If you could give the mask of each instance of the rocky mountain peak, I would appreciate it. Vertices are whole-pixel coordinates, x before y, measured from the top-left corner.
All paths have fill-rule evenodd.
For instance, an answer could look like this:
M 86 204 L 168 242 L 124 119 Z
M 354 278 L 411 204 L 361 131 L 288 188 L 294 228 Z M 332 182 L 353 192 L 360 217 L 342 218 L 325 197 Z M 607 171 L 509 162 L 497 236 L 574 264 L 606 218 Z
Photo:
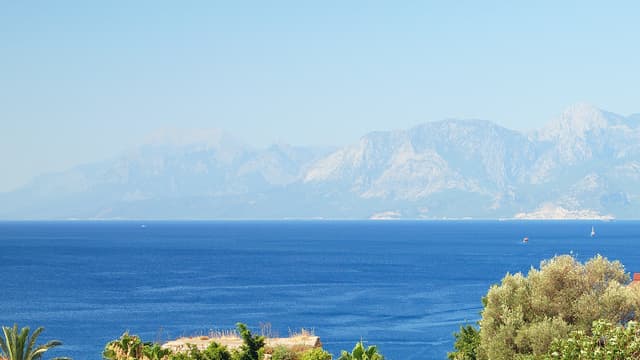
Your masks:
M 598 132 L 610 126 L 610 120 L 605 112 L 590 104 L 586 103 L 577 103 L 566 108 L 559 117 L 551 122 L 538 133 L 539 140 L 547 141 L 552 140 L 566 140 L 572 138 L 583 138 L 590 133 Z
M 580 103 L 569 107 L 544 129 L 532 137 L 483 120 L 447 120 L 423 123 L 407 130 L 370 132 L 351 145 L 335 149 L 320 149 L 279 144 L 263 149 L 254 149 L 243 145 L 225 132 L 216 129 L 187 131 L 167 129 L 155 133 L 131 156 L 126 155 L 94 166 L 79 167 L 63 173 L 44 176 L 23 189 L 0 197 L 0 218 L 130 217 L 181 218 L 274 218 L 293 217 L 366 218 L 376 214 L 391 214 L 412 218 L 474 217 L 481 218 L 513 217 L 516 213 L 533 213 L 544 204 L 551 204 L 572 216 L 585 217 L 594 214 L 611 214 L 617 217 L 637 217 L 640 195 L 636 185 L 640 177 L 640 116 L 624 117 L 601 110 L 589 104 Z M 540 216 L 550 216 L 547 210 Z

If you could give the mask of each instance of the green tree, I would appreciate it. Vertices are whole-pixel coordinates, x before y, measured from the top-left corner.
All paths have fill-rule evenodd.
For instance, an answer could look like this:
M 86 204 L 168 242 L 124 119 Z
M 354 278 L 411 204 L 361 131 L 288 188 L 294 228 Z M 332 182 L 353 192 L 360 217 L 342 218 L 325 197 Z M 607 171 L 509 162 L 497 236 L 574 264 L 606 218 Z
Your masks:
M 146 360 L 162 360 L 167 359 L 172 352 L 170 349 L 161 348 L 160 344 L 154 343 L 145 343 L 142 349 L 142 353 Z
M 448 359 L 453 360 L 477 360 L 477 351 L 480 341 L 480 335 L 478 330 L 474 327 L 470 325 L 465 326 L 461 326 L 459 332 L 454 333 L 455 338 L 454 349 L 456 350 L 447 354 Z
M 205 356 L 204 360 L 231 360 L 231 354 L 226 347 L 215 342 L 211 342 L 208 346 L 203 352 Z
M 135 360 L 142 359 L 144 355 L 143 352 L 144 345 L 139 337 L 135 335 L 131 335 L 126 331 L 119 339 L 109 342 L 105 347 L 103 351 L 103 358 L 110 360 Z
M 326 351 L 320 348 L 314 348 L 306 351 L 301 354 L 300 360 L 332 360 L 332 355 Z
M 347 351 L 343 350 L 338 360 L 384 360 L 384 356 L 379 353 L 376 346 L 370 346 L 365 349 L 363 342 L 359 341 L 355 346 L 351 353 Z
M 8 360 L 36 360 L 41 359 L 44 353 L 53 348 L 62 344 L 59 340 L 52 340 L 42 345 L 36 346 L 36 342 L 39 335 L 44 331 L 44 327 L 39 327 L 29 336 L 30 328 L 26 327 L 19 329 L 16 323 L 13 327 L 2 326 L 4 338 L 0 340 L 0 348 L 2 356 Z M 70 360 L 66 357 L 58 357 L 53 360 Z
M 234 360 L 260 360 L 262 351 L 265 343 L 265 339 L 264 336 L 253 335 L 244 323 L 237 323 L 236 325 L 238 332 L 243 340 L 243 344 L 238 351 L 235 351 L 233 355 Z
M 536 357 L 545 355 L 554 339 L 566 338 L 571 331 L 579 330 L 589 332 L 593 321 L 600 319 L 613 323 L 623 323 L 633 318 L 639 309 L 640 292 L 637 286 L 627 286 L 630 278 L 619 261 L 610 261 L 599 255 L 582 264 L 570 256 L 558 256 L 546 261 L 541 262 L 540 269 L 531 268 L 526 277 L 520 273 L 506 275 L 499 285 L 492 286 L 484 300 L 484 307 L 479 325 L 481 329 L 476 353 L 477 359 L 508 360 L 528 355 Z

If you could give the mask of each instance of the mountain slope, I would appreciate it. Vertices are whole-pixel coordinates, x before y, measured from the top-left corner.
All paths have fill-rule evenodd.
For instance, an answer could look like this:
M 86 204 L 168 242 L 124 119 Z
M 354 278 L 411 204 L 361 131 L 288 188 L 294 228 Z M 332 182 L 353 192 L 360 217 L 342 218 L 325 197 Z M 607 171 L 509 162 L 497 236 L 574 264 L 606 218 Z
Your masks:
M 640 189 L 635 186 L 640 178 L 640 115 L 624 117 L 584 104 L 577 104 L 568 108 L 556 119 L 543 128 L 528 134 L 513 131 L 484 120 L 448 120 L 425 123 L 409 129 L 367 134 L 354 144 L 334 150 L 274 145 L 265 149 L 254 149 L 217 130 L 183 134 L 172 129 L 155 134 L 143 145 L 111 161 L 82 166 L 57 174 L 43 175 L 17 191 L 0 195 L 0 218 L 174 218 L 367 218 L 371 217 L 432 218 L 457 217 L 498 218 L 550 209 L 563 214 L 610 214 L 618 218 L 635 218 L 639 212 Z

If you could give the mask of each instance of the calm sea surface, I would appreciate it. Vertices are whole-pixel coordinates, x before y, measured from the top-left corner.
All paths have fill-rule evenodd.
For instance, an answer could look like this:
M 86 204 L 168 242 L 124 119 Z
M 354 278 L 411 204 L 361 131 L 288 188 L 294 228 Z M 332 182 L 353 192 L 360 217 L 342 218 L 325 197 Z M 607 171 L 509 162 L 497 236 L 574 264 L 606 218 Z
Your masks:
M 452 346 L 452 334 L 461 323 L 477 321 L 481 307 L 480 300 L 490 285 L 499 281 L 506 272 L 526 271 L 552 255 L 572 253 L 582 261 L 598 253 L 622 261 L 628 271 L 640 271 L 640 222 L 146 222 L 0 222 L 0 323 L 47 327 L 42 340 L 57 338 L 65 344 L 51 355 L 71 355 L 75 360 L 100 359 L 104 344 L 127 330 L 149 340 L 164 340 L 185 335 L 207 334 L 211 329 L 230 329 L 240 320 L 259 332 L 259 323 L 270 323 L 274 334 L 285 336 L 292 330 L 312 328 L 332 354 L 351 347 L 360 339 L 376 345 L 389 360 L 443 359 Z M 597 232 L 596 239 L 589 236 L 592 224 Z M 525 245 L 520 242 L 525 235 L 531 240 Z

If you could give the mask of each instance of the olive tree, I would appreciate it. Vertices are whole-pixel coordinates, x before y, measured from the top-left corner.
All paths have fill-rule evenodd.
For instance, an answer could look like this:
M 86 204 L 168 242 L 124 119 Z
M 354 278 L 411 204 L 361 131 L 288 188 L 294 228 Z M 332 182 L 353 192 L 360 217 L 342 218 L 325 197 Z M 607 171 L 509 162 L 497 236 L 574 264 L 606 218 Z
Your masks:
M 572 331 L 583 331 L 589 334 L 593 321 L 601 319 L 610 323 L 625 323 L 635 318 L 640 302 L 640 286 L 628 286 L 630 278 L 619 261 L 611 261 L 599 255 L 582 264 L 572 256 L 562 255 L 541 262 L 539 269 L 531 268 L 526 276 L 521 273 L 511 274 L 507 273 L 500 283 L 492 286 L 483 300 L 479 335 L 474 334 L 466 327 L 466 333 L 457 334 L 456 350 L 448 356 L 452 359 L 490 359 L 495 360 L 545 356 L 554 340 L 567 338 Z M 480 341 L 471 341 L 478 337 Z
M 633 319 L 638 308 L 638 292 L 628 286 L 629 276 L 620 262 L 610 261 L 599 255 L 582 264 L 573 257 L 565 255 L 541 262 L 540 269 L 531 268 L 526 277 L 519 273 L 514 275 L 508 274 L 503 278 L 501 284 L 492 286 L 487 295 L 479 324 L 481 328 L 478 359 L 511 359 L 522 354 L 542 355 L 546 353 L 554 339 L 566 338 L 571 331 L 578 330 L 589 331 L 593 322 L 599 319 L 614 323 L 623 323 Z

